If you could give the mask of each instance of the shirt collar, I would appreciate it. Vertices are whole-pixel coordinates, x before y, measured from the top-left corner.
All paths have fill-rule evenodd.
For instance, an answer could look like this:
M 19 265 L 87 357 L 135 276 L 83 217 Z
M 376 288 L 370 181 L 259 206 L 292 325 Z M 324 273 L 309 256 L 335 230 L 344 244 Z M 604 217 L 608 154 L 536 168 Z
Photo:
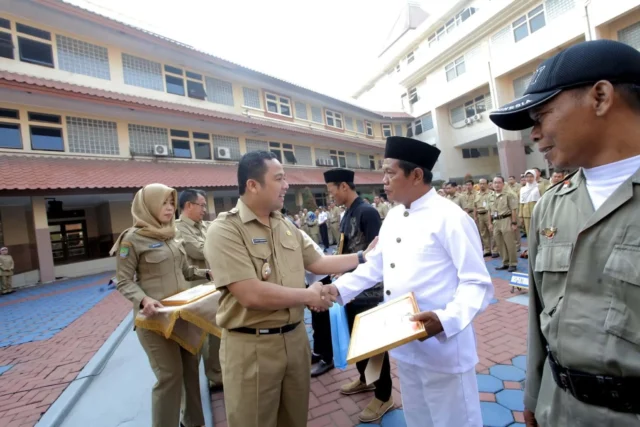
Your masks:
M 428 192 L 423 195 L 412 203 L 410 208 L 404 208 L 411 212 L 419 210 L 426 206 L 435 196 L 441 197 L 436 193 L 435 189 L 431 188 Z
M 241 220 L 245 224 L 251 221 L 255 220 L 259 222 L 257 217 L 253 211 L 239 198 L 236 207 L 238 209 L 238 213 Z M 282 214 L 278 211 L 273 211 L 270 215 L 271 219 L 282 219 Z
M 349 207 L 346 211 L 347 212 L 349 212 L 353 210 L 359 205 L 363 203 L 364 203 L 361 197 L 359 196 L 358 196 Z
M 196 227 L 198 223 L 195 222 L 185 215 L 183 214 L 181 214 L 179 220 L 180 218 L 180 221 L 185 223 L 193 227 Z

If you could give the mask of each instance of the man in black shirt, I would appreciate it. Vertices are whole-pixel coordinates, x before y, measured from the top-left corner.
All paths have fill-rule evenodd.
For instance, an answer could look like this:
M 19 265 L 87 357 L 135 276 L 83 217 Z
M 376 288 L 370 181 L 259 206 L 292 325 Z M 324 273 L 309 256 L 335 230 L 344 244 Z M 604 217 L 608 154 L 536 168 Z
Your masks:
M 365 202 L 355 191 L 354 178 L 354 172 L 346 169 L 332 169 L 324 173 L 325 180 L 328 192 L 338 205 L 345 205 L 347 209 L 341 221 L 340 230 L 342 242 L 338 242 L 338 250 L 342 249 L 342 254 L 356 253 L 367 248 L 370 243 L 377 237 L 382 223 L 379 213 L 371 204 Z M 387 411 L 393 408 L 391 371 L 388 353 L 384 353 L 384 359 L 380 377 L 373 385 L 367 385 L 365 381 L 365 370 L 369 359 L 356 363 L 360 377 L 351 383 L 344 385 L 341 389 L 341 393 L 348 395 L 374 390 L 375 397 L 358 417 L 363 422 L 371 422 L 381 418 Z M 352 331 L 356 315 L 375 307 L 383 300 L 383 284 L 379 284 L 370 289 L 366 290 L 345 306 L 349 327 Z

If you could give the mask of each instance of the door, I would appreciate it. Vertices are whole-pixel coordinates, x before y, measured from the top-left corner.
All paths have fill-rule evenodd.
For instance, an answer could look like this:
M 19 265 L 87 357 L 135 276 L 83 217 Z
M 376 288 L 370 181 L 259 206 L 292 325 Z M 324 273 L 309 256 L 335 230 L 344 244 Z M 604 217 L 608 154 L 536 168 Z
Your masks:
M 51 224 L 49 226 L 54 263 L 59 264 L 81 261 L 87 259 L 86 238 L 86 225 L 85 221 L 68 222 Z

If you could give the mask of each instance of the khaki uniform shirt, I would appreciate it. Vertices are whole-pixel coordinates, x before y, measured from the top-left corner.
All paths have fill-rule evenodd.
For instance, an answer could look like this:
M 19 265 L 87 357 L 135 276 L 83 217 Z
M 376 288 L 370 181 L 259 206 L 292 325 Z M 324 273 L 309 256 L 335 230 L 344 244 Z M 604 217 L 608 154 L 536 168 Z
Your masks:
M 462 208 L 462 201 L 460 195 L 456 194 L 452 196 L 450 195 L 446 195 L 446 198 L 451 201 L 457 205 Z
M 332 224 L 337 222 L 338 224 L 340 221 L 341 213 L 339 207 L 335 206 L 334 208 L 330 210 L 329 214 L 329 222 Z
M 188 289 L 190 286 L 187 281 L 206 278 L 206 270 L 189 265 L 186 252 L 180 240 L 175 238 L 167 241 L 163 241 L 140 235 L 137 228 L 129 228 L 121 239 L 120 249 L 117 256 L 116 287 L 123 295 L 133 303 L 134 315 L 139 311 L 141 300 L 146 296 L 159 301 L 163 299 Z
M 308 229 L 308 234 L 314 235 L 319 234 L 319 228 L 318 217 L 319 216 L 315 215 L 315 219 L 312 220 L 309 216 L 306 222 Z
M 561 366 L 592 374 L 629 377 L 640 377 L 640 271 L 638 267 L 640 256 L 640 169 L 626 181 L 595 211 L 588 193 L 584 176 L 580 170 L 567 178 L 571 184 L 553 186 L 538 202 L 533 213 L 529 246 L 529 324 L 525 407 L 534 411 L 539 425 L 568 426 L 640 426 L 640 415 L 612 411 L 598 406 L 584 404 L 556 386 L 547 359 L 547 346 Z
M 461 205 L 462 209 L 466 211 L 468 213 L 473 213 L 474 206 L 475 202 L 476 194 L 475 192 L 467 193 L 469 192 L 465 191 L 460 196 Z
M 485 193 L 478 191 L 475 196 L 474 205 L 477 210 L 478 214 L 482 214 L 488 212 L 490 208 L 493 198 L 493 192 L 487 190 Z
M 14 261 L 11 255 L 0 255 L 0 276 L 9 276 L 13 275 L 14 265 Z
M 545 193 L 547 189 L 551 187 L 551 182 L 543 178 L 539 181 L 538 182 L 538 187 L 540 195 L 541 196 Z
M 236 207 L 230 211 L 219 215 L 209 228 L 206 238 L 205 255 L 211 266 L 216 286 L 221 292 L 216 320 L 219 326 L 226 329 L 232 329 L 241 327 L 262 328 L 280 327 L 302 321 L 304 313 L 304 306 L 269 311 L 246 309 L 227 288 L 228 285 L 245 280 L 255 279 L 293 288 L 305 288 L 305 268 L 318 260 L 322 255 L 317 252 L 311 239 L 301 232 L 278 212 L 272 212 L 269 226 L 264 226 L 241 199 Z M 264 266 L 268 263 L 272 272 L 267 278 L 263 277 Z
M 519 198 L 520 190 L 522 186 L 518 183 L 517 183 L 513 185 L 513 186 L 509 184 L 505 184 L 504 189 L 510 191 L 515 195 Z
M 375 207 L 379 214 L 381 219 L 384 219 L 388 213 L 389 207 L 383 202 L 381 202 Z
M 190 265 L 194 265 L 200 268 L 206 268 L 206 264 L 203 251 L 204 250 L 205 238 L 207 227 L 207 223 L 202 222 L 196 223 L 182 214 L 176 224 L 176 228 L 179 233 L 177 237 L 181 239 L 187 254 L 189 263 Z
M 500 217 L 504 215 L 510 215 L 517 210 L 518 204 L 516 200 L 515 195 L 509 191 L 503 190 L 503 193 L 494 193 L 494 197 L 491 206 L 490 211 L 493 217 Z

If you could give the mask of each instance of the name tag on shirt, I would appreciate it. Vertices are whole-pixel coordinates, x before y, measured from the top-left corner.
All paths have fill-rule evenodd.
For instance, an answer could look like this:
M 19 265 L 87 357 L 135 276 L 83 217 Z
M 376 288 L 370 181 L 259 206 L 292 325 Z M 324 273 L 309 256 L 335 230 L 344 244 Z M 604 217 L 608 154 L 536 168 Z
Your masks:
M 253 238 L 252 241 L 253 244 L 261 244 L 268 243 L 268 240 L 264 238 Z
M 149 245 L 149 248 L 158 248 L 163 246 L 163 243 L 157 243 Z
M 485 207 L 486 209 L 487 205 L 486 201 L 483 201 L 483 207 Z

